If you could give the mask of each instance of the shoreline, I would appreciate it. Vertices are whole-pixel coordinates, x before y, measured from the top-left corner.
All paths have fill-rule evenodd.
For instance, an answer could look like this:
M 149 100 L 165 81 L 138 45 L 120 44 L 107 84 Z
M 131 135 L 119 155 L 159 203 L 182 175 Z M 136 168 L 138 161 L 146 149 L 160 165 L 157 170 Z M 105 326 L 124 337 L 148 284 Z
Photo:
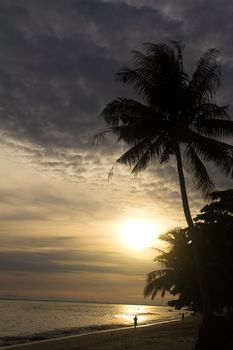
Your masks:
M 90 331 L 86 331 L 78 333 L 74 333 L 69 335 L 59 336 L 52 336 L 44 339 L 27 341 L 25 342 L 20 342 L 13 344 L 0 346 L 0 350 L 3 349 L 13 349 L 17 347 L 30 345 L 33 344 L 41 343 L 59 340 L 70 339 L 68 338 L 78 337 L 95 334 L 108 332 L 112 332 L 124 330 L 134 329 L 134 326 L 128 325 L 130 326 L 118 326 L 114 327 L 109 326 L 109 328 L 102 329 Z M 141 324 L 137 326 L 137 328 L 141 328 L 163 324 L 167 324 L 172 322 L 176 322 L 180 320 L 180 318 L 176 318 L 174 319 L 160 320 L 158 321 L 146 324 Z M 33 334 L 35 335 L 31 335 L 31 337 L 35 336 L 35 337 L 40 335 L 38 334 Z M 87 329 L 89 328 L 88 326 Z
M 41 340 L 0 347 L 3 350 L 9 349 L 30 350 L 57 350 L 61 349 L 64 350 L 68 349 L 83 350 L 81 349 L 89 350 L 100 349 L 104 350 L 123 349 L 124 347 L 120 347 L 120 344 L 125 343 L 125 348 L 128 349 L 133 349 L 135 348 L 130 346 L 134 343 L 136 347 L 138 343 L 142 344 L 145 349 L 153 349 L 154 344 L 153 343 L 154 335 L 156 335 L 157 342 L 162 343 L 157 345 L 156 349 L 163 349 L 163 343 L 170 343 L 169 349 L 173 349 L 173 342 L 180 343 L 175 345 L 174 349 L 182 350 L 181 343 L 193 345 L 195 343 L 194 339 L 197 335 L 198 328 L 200 323 L 200 317 L 188 316 L 183 323 L 181 320 L 163 320 L 151 324 L 139 325 L 136 329 L 132 326 L 101 330 L 85 333 L 69 335 L 61 337 L 57 337 Z M 148 340 L 150 340 L 151 346 L 145 348 L 145 344 L 149 345 Z M 192 347 L 187 347 L 183 348 L 188 350 L 193 348 Z M 166 332 L 167 336 L 163 339 Z M 173 333 L 173 337 L 171 337 L 171 332 Z M 143 344 L 143 338 L 145 343 L 144 346 Z M 178 339 L 180 335 L 182 339 Z M 101 347 L 97 345 L 101 343 Z

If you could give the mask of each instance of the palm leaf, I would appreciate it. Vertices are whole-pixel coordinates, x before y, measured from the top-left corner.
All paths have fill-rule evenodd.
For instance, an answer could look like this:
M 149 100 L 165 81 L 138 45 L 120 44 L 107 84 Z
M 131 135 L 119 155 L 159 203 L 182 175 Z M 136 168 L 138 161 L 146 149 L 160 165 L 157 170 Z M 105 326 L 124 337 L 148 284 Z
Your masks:
M 209 49 L 201 58 L 198 63 L 197 69 L 193 74 L 189 86 L 188 93 L 191 97 L 191 101 L 199 103 L 203 101 L 204 102 L 208 101 L 214 96 L 216 89 L 220 83 L 220 74 L 219 67 L 216 60 L 218 53 L 217 49 Z
M 201 121 L 197 121 L 193 126 L 194 130 L 203 135 L 220 139 L 223 139 L 227 137 L 232 137 L 233 135 L 233 121 L 229 120 L 215 119 L 206 119 Z
M 144 139 L 135 145 L 126 152 L 119 158 L 117 160 L 112 168 L 110 172 L 111 176 L 114 168 L 117 163 L 122 164 L 126 164 L 130 166 L 134 166 L 131 172 L 136 174 L 144 169 L 152 159 L 156 159 L 160 154 L 163 148 L 162 137 L 157 137 L 155 140 L 151 139 Z
M 174 282 L 174 278 L 171 278 L 170 274 L 174 275 L 174 270 L 166 269 L 162 269 L 164 270 L 158 270 L 150 272 L 147 276 L 147 281 L 146 285 L 144 289 L 144 295 L 145 297 L 151 295 L 152 300 L 154 298 L 160 290 L 161 292 L 162 299 L 165 295 L 166 291 L 169 291 L 172 287 Z
M 204 165 L 199 158 L 194 150 L 191 146 L 187 146 L 187 147 L 184 154 L 185 166 L 186 170 L 192 174 L 193 176 L 193 181 L 197 188 L 202 190 L 203 195 L 204 199 L 206 199 L 209 193 L 214 190 L 214 185 Z
M 116 79 L 121 82 L 125 85 L 129 85 L 133 86 L 134 90 L 137 94 L 142 96 L 145 100 L 150 102 L 153 89 L 154 88 L 152 84 L 141 74 L 140 70 L 135 69 L 125 68 L 116 74 Z
M 186 109 L 186 105 L 184 111 L 181 112 L 180 117 L 182 120 L 186 120 L 191 122 L 194 123 L 198 121 L 199 122 L 200 122 L 206 119 L 221 119 L 230 120 L 230 117 L 226 110 L 227 110 L 228 106 L 219 106 L 213 103 L 201 103 L 201 104 L 194 106 L 187 106 L 190 108 Z
M 107 124 L 108 125 L 115 126 L 119 125 L 120 122 L 127 123 L 135 121 L 135 119 L 148 117 L 152 112 L 149 108 L 141 103 L 131 99 L 123 98 L 119 98 L 114 100 L 108 104 L 107 105 L 102 112 L 101 115 Z
M 190 144 L 196 153 L 200 155 L 204 160 L 213 163 L 216 167 L 218 169 L 227 176 L 232 173 L 233 165 L 233 146 L 198 134 L 194 132 L 190 132 L 191 140 Z

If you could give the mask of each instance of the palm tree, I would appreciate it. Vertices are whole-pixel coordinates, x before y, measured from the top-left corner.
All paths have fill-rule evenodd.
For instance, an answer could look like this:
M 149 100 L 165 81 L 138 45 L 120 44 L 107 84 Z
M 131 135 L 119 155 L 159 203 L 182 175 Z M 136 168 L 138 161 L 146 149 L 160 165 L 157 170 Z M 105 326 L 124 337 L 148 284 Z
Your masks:
M 179 298 L 168 301 L 168 305 L 173 306 L 177 309 L 184 307 L 189 307 L 196 311 L 201 311 L 201 307 L 200 292 L 198 286 L 192 254 L 192 242 L 188 228 L 183 229 L 179 228 L 175 228 L 158 237 L 163 241 L 169 245 L 168 251 L 158 250 L 159 254 L 153 260 L 161 266 L 148 274 L 144 293 L 145 297 L 150 296 L 153 300 L 160 291 L 162 299 L 167 292 Z M 214 222 L 203 223 L 199 222 L 197 224 L 199 239 L 201 243 L 200 247 L 205 254 L 203 256 L 207 272 L 211 303 L 215 310 L 226 308 L 228 312 L 232 312 L 232 293 L 233 289 L 232 274 L 233 261 L 232 256 L 233 239 L 232 235 L 233 221 L 225 218 L 230 215 L 225 213 L 216 216 L 213 212 L 211 216 L 205 213 L 201 215 L 202 219 L 217 218 Z M 210 204 L 208 210 L 212 211 Z
M 133 51 L 134 68 L 126 68 L 117 73 L 117 79 L 124 84 L 132 86 L 137 95 L 137 99 L 125 98 L 118 98 L 107 104 L 101 114 L 108 127 L 96 135 L 97 140 L 109 133 L 116 135 L 118 141 L 124 141 L 130 148 L 115 162 L 132 166 L 132 173 L 137 173 L 145 169 L 152 160 L 159 160 L 161 164 L 168 162 L 173 156 L 176 160 L 182 201 L 185 218 L 193 236 L 193 253 L 202 299 L 203 319 L 208 320 L 211 316 L 211 307 L 208 294 L 208 287 L 205 280 L 204 269 L 198 247 L 198 242 L 195 235 L 195 229 L 190 210 L 185 182 L 184 169 L 192 175 L 192 179 L 197 188 L 202 190 L 204 198 L 215 187 L 206 169 L 205 162 L 210 163 L 226 175 L 232 175 L 233 159 L 233 146 L 223 142 L 223 138 L 233 135 L 233 124 L 227 112 L 227 106 L 220 106 L 212 101 L 220 81 L 220 73 L 217 61 L 217 50 L 209 49 L 200 59 L 194 72 L 191 76 L 185 71 L 183 64 L 183 46 L 175 41 L 168 44 L 145 44 L 145 53 Z
M 233 261 L 232 257 L 233 241 L 233 237 L 232 233 L 233 229 L 233 189 L 228 189 L 228 190 L 212 192 L 209 196 L 210 200 L 201 210 L 201 212 L 194 219 L 196 226 L 205 238 L 205 255 L 209 256 L 209 260 L 212 261 L 212 266 L 214 266 L 212 276 L 212 280 L 214 280 L 214 289 L 217 296 L 218 305 L 224 307 L 233 314 L 233 302 L 232 298 L 233 292 Z M 211 271 L 209 275 L 211 278 Z
M 178 299 L 174 299 L 168 302 L 168 305 L 173 306 L 177 309 L 180 309 L 185 306 L 197 311 L 200 311 L 200 294 L 196 277 L 194 263 L 192 255 L 192 244 L 190 238 L 189 230 L 187 229 L 175 228 L 158 237 L 164 242 L 169 245 L 169 250 L 167 251 L 158 250 L 158 254 L 154 259 L 155 262 L 160 265 L 160 268 L 153 271 L 148 274 L 144 293 L 145 297 L 150 296 L 153 300 L 157 295 L 160 292 L 162 299 L 167 292 L 174 296 L 178 296 Z

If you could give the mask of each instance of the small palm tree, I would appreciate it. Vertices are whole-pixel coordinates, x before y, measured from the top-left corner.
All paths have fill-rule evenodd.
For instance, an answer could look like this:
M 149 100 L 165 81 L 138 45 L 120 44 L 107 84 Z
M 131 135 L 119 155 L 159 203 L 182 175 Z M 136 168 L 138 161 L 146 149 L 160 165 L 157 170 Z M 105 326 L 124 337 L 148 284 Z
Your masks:
M 196 277 L 194 263 L 192 255 L 192 243 L 191 245 L 189 230 L 177 228 L 169 231 L 159 237 L 161 240 L 169 245 L 169 250 L 165 251 L 159 250 L 159 254 L 155 257 L 154 261 L 160 264 L 160 268 L 149 273 L 147 277 L 146 285 L 144 291 L 145 297 L 150 296 L 153 300 L 160 291 L 161 294 L 162 299 L 167 292 L 174 296 L 178 296 L 178 298 L 168 302 L 168 305 L 173 306 L 178 309 L 187 306 L 195 310 L 200 310 L 200 294 Z
M 210 49 L 201 57 L 193 74 L 189 76 L 183 67 L 183 46 L 175 41 L 168 44 L 145 44 L 145 53 L 133 51 L 134 63 L 134 68 L 125 68 L 117 74 L 117 79 L 124 84 L 131 85 L 138 96 L 137 100 L 129 98 L 118 98 L 107 104 L 102 112 L 102 116 L 107 124 L 107 128 L 101 131 L 96 135 L 97 139 L 108 133 L 116 135 L 118 141 L 124 141 L 130 148 L 115 162 L 132 166 L 132 173 L 137 173 L 145 169 L 152 160 L 159 160 L 161 164 L 168 162 L 173 156 L 176 161 L 184 213 L 187 223 L 193 234 L 193 252 L 202 298 L 204 319 L 208 319 L 211 315 L 211 306 L 209 302 L 208 289 L 205 280 L 204 271 L 200 255 L 189 205 L 185 182 L 184 169 L 192 175 L 193 182 L 203 193 L 205 198 L 214 185 L 206 169 L 205 162 L 208 162 L 226 175 L 232 175 L 233 159 L 233 146 L 223 142 L 223 138 L 233 135 L 233 124 L 228 115 L 226 106 L 219 106 L 213 102 L 213 98 L 220 81 L 220 73 L 216 58 L 218 52 L 214 49 Z
M 203 256 L 206 267 L 211 302 L 215 311 L 226 308 L 232 314 L 233 306 L 232 300 L 233 284 L 232 278 L 233 272 L 233 262 L 232 255 L 233 239 L 232 232 L 233 228 L 232 207 L 232 198 L 233 190 L 212 193 L 212 197 L 221 199 L 203 208 L 202 213 L 196 217 L 202 220 L 197 223 L 199 239 L 201 243 L 200 247 L 205 254 Z M 201 303 L 199 290 L 195 272 L 194 261 L 192 255 L 192 242 L 188 228 L 183 229 L 177 228 L 167 232 L 159 237 L 163 241 L 169 244 L 169 248 L 166 252 L 160 250 L 154 261 L 161 266 L 148 274 L 144 293 L 145 297 L 150 295 L 152 299 L 160 292 L 163 299 L 166 292 L 179 297 L 168 302 L 168 305 L 173 306 L 178 309 L 187 306 L 197 311 L 200 311 Z M 231 202 L 227 201 L 231 198 Z

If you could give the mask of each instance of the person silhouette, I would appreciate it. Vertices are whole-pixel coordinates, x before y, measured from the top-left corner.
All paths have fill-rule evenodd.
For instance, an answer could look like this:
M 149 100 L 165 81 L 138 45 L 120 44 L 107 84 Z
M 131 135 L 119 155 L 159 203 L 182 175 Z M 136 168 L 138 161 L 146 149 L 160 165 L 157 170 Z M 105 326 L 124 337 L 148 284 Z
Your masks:
M 133 319 L 134 321 L 134 328 L 136 328 L 138 319 L 136 315 L 135 316 Z

